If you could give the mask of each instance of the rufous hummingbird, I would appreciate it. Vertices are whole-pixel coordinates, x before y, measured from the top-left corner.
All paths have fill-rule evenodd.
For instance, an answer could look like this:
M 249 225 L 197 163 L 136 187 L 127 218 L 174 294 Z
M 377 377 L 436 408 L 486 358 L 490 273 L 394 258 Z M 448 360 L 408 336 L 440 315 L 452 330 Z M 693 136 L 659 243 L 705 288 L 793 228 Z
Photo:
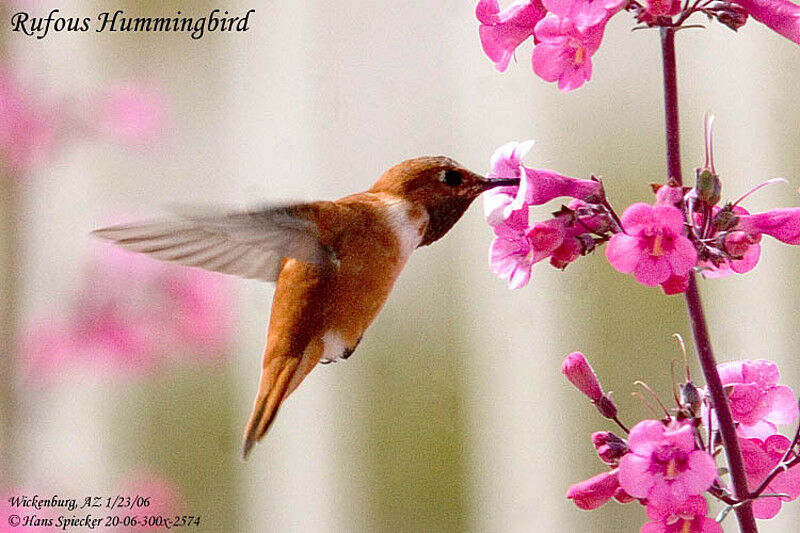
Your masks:
M 243 459 L 269 428 L 280 406 L 317 364 L 349 358 L 387 298 L 396 279 L 414 250 L 442 238 L 482 192 L 498 186 L 519 185 L 519 179 L 486 179 L 444 156 L 409 159 L 387 170 L 370 189 L 337 200 L 275 206 L 226 214 L 192 213 L 171 219 L 119 225 L 93 231 L 96 236 L 113 241 L 129 250 L 185 265 L 244 277 L 276 282 L 258 391 L 252 414 L 244 432 Z

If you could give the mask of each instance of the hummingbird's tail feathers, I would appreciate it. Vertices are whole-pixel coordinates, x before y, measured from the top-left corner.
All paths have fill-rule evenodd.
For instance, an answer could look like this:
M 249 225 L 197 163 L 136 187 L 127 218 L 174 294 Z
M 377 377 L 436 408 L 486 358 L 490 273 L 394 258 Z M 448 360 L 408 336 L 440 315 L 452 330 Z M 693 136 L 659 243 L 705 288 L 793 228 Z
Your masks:
M 294 388 L 290 386 L 301 360 L 301 357 L 287 356 L 280 356 L 271 359 L 262 370 L 258 392 L 250 419 L 245 430 L 242 456 L 245 460 L 255 443 L 262 438 L 269 428 L 275 417 L 281 404 Z

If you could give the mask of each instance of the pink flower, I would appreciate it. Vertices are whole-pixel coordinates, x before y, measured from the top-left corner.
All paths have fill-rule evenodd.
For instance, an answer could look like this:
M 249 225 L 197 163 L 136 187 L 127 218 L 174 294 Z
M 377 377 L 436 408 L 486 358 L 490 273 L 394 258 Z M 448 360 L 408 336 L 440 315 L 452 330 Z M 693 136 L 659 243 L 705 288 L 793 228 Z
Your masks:
M 648 286 L 653 286 L 667 282 L 672 276 L 682 277 L 687 275 L 695 265 L 697 258 L 697 253 L 692 243 L 684 234 L 684 220 L 680 210 L 674 207 L 659 205 L 653 206 L 643 203 L 635 203 L 626 209 L 621 218 L 625 233 L 617 233 L 610 239 L 606 252 L 607 258 L 613 267 L 623 273 L 633 273 L 638 282 Z
M 798 417 L 798 406 L 792 389 L 784 385 L 778 385 L 780 374 L 777 365 L 773 362 L 764 360 L 721 363 L 716 367 L 723 385 L 732 389 L 728 399 L 733 417 L 738 424 L 737 433 L 744 438 L 766 438 L 776 432 L 778 424 L 790 424 Z
M 612 15 L 618 12 L 628 0 L 544 0 L 544 4 L 548 11 L 558 16 L 567 18 L 573 21 L 577 27 L 585 28 L 596 25 L 608 20 Z
M 128 82 L 111 88 L 103 95 L 99 103 L 98 126 L 101 132 L 115 137 L 123 142 L 134 145 L 141 145 L 155 138 L 162 132 L 166 122 L 167 101 L 162 91 L 152 85 Z
M 681 10 L 681 0 L 647 0 L 644 4 L 644 9 L 638 18 L 644 22 L 652 22 L 659 18 L 666 17 L 670 17 L 678 14 Z
M 481 24 L 479 28 L 479 35 L 484 52 L 495 65 L 496 69 L 501 72 L 506 70 L 510 60 L 518 46 L 529 37 L 533 36 L 536 23 L 545 16 L 546 11 L 539 0 L 518 0 L 509 6 L 505 10 L 501 11 L 497 0 L 480 0 L 476 8 L 476 16 Z
M 568 490 L 566 497 L 573 500 L 578 508 L 585 510 L 591 510 L 599 508 L 613 497 L 619 487 L 619 483 L 617 479 L 617 470 L 601 473 L 591 478 L 571 486 Z
M 787 438 L 781 435 L 770 435 L 766 440 L 754 439 L 744 439 L 740 440 L 741 449 L 748 481 L 748 489 L 752 491 L 759 487 L 776 466 L 780 463 L 791 443 Z M 768 519 L 774 517 L 780 510 L 783 501 L 791 501 L 800 497 L 800 468 L 790 468 L 776 476 L 767 486 L 764 494 L 786 494 L 786 497 L 777 497 L 759 498 L 753 501 L 753 509 L 755 517 L 761 519 Z
M 605 22 L 586 28 L 580 28 L 571 19 L 550 14 L 536 24 L 535 35 L 540 42 L 534 47 L 532 58 L 533 71 L 547 82 L 558 82 L 558 86 L 561 91 L 570 91 L 578 88 L 591 78 L 592 70 L 591 56 L 597 51 L 602 40 Z
M 566 377 L 574 386 L 591 400 L 595 402 L 600 400 L 603 395 L 599 381 L 595 373 L 581 352 L 573 352 L 566 357 L 562 363 L 561 370 Z
M 509 202 L 508 198 L 516 188 L 504 187 L 494 194 L 486 194 L 484 202 L 485 214 L 488 222 L 493 226 L 508 218 L 512 212 L 525 209 L 529 206 L 541 205 L 556 198 L 564 196 L 581 199 L 588 198 L 600 190 L 600 182 L 567 177 L 547 169 L 536 169 L 527 167 L 522 164 L 522 159 L 530 150 L 534 144 L 533 140 L 521 142 L 510 142 L 497 149 L 490 160 L 490 171 L 487 176 L 491 179 L 510 178 L 522 178 L 513 201 Z
M 53 149 L 59 120 L 54 114 L 44 108 L 31 98 L 30 88 L 21 87 L 8 67 L 0 65 L 0 166 L 7 166 L 15 172 L 25 171 Z
M 58 377 L 67 369 L 84 367 L 100 369 L 106 374 L 137 375 L 148 372 L 171 358 L 182 356 L 193 362 L 210 362 L 221 356 L 230 338 L 232 322 L 230 285 L 222 275 L 177 267 L 109 245 L 98 245 L 88 268 L 88 275 L 75 295 L 74 303 L 67 317 L 32 327 L 22 336 L 21 359 L 28 375 L 42 377 Z
M 750 234 L 764 234 L 769 235 L 787 244 L 796 245 L 800 244 L 800 207 L 792 208 L 780 208 L 757 214 L 742 214 L 738 216 L 738 222 L 735 228 Z
M 526 229 L 527 211 L 515 211 L 513 216 L 504 223 L 494 228 L 495 238 L 490 246 L 490 270 L 502 279 L 509 279 L 509 289 L 520 288 L 529 282 L 532 265 L 550 256 L 562 243 L 566 234 L 566 226 L 569 221 L 567 216 L 558 216 L 543 222 L 537 222 Z
M 674 508 L 666 508 L 649 505 L 647 509 L 648 516 L 652 521 L 643 525 L 640 531 L 642 533 L 724 533 L 721 525 L 707 516 L 708 508 L 706 500 L 700 496 L 690 496 L 686 501 Z
M 648 498 L 648 505 L 670 508 L 674 508 L 686 501 L 689 496 L 699 495 L 709 487 L 717 475 L 714 459 L 707 452 L 696 449 L 692 427 L 674 422 L 668 426 L 657 420 L 644 420 L 632 428 L 628 438 L 630 452 L 622 457 L 619 468 L 619 481 L 622 488 L 634 498 Z
M 749 15 L 781 35 L 797 44 L 800 44 L 800 5 L 788 0 L 737 0 L 734 2 L 745 8 Z

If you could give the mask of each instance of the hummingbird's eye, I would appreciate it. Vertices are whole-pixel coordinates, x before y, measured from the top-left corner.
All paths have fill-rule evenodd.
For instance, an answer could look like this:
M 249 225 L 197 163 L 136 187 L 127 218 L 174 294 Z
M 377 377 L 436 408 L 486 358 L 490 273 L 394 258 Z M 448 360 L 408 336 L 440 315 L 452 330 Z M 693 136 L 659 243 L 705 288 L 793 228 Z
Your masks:
M 456 170 L 447 170 L 442 173 L 441 180 L 445 182 L 448 186 L 457 186 L 461 185 L 462 181 L 462 176 L 460 172 Z

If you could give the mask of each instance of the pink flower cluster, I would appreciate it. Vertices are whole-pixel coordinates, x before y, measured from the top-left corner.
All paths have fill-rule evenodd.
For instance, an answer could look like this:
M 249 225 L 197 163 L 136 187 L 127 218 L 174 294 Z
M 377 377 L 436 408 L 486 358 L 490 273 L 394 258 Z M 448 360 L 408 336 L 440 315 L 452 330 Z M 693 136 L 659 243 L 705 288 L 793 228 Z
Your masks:
M 106 374 L 140 374 L 148 372 L 172 357 L 180 356 L 194 362 L 211 362 L 222 356 L 231 336 L 231 287 L 224 276 L 195 269 L 183 269 L 108 245 L 98 244 L 82 284 L 75 296 L 70 309 L 56 317 L 50 317 L 27 329 L 22 336 L 20 352 L 24 372 L 31 379 L 53 378 L 72 368 L 86 368 Z
M 601 182 L 595 178 L 588 180 L 565 177 L 551 170 L 528 168 L 520 162 L 534 143 L 529 141 L 521 143 L 511 142 L 497 149 L 491 159 L 489 176 L 494 178 L 521 177 L 520 187 L 500 187 L 484 194 L 485 216 L 494 233 L 489 255 L 490 270 L 502 279 L 507 279 L 512 290 L 529 283 L 533 264 L 548 258 L 553 266 L 562 269 L 581 256 L 590 253 L 599 245 L 607 243 L 606 256 L 610 264 L 621 273 L 632 274 L 638 283 L 648 286 L 660 286 L 667 295 L 686 291 L 690 274 L 696 269 L 709 279 L 752 271 L 760 257 L 762 236 L 767 235 L 787 244 L 800 245 L 800 207 L 777 208 L 753 215 L 738 204 L 749 195 L 764 186 L 781 180 L 771 180 L 754 188 L 735 202 L 719 206 L 721 182 L 714 171 L 712 154 L 707 155 L 708 166 L 698 170 L 698 181 L 694 188 L 683 188 L 671 183 L 656 187 L 655 204 L 633 203 L 618 218 L 606 198 Z M 540 205 L 560 197 L 572 197 L 570 201 L 548 219 L 530 223 L 528 207 Z
M 682 394 L 671 413 L 664 408 L 665 419 L 659 420 L 643 420 L 629 430 L 618 420 L 615 406 L 612 417 L 597 409 L 607 418 L 613 419 L 627 435 L 624 439 L 608 431 L 593 433 L 592 439 L 597 455 L 609 470 L 569 487 L 567 495 L 579 508 L 587 510 L 599 508 L 613 498 L 622 503 L 638 501 L 647 508 L 648 523 L 642 526 L 641 533 L 722 533 L 720 524 L 708 516 L 708 505 L 704 493 L 731 506 L 736 503 L 718 471 L 713 455 L 719 441 L 710 398 L 688 381 L 681 386 Z M 783 502 L 800 498 L 800 468 L 792 468 L 799 463 L 800 427 L 792 440 L 777 433 L 776 424 L 788 424 L 797 420 L 798 410 L 795 394 L 788 386 L 778 385 L 778 368 L 773 362 L 760 360 L 719 364 L 718 370 L 724 385 L 730 389 L 730 404 L 737 426 L 754 513 L 757 518 L 772 518 L 778 513 Z M 562 370 L 571 383 L 597 406 L 598 399 L 604 397 L 598 380 L 582 353 L 574 352 L 565 359 Z
M 600 181 L 571 178 L 547 169 L 528 168 L 522 164 L 522 159 L 533 145 L 533 140 L 521 143 L 512 142 L 503 146 L 496 151 L 491 160 L 489 178 L 521 178 L 521 185 L 517 187 L 499 187 L 484 194 L 484 210 L 487 221 L 493 228 L 495 237 L 490 247 L 489 258 L 491 271 L 502 279 L 507 279 L 511 289 L 522 287 L 529 281 L 533 264 L 548 258 L 553 266 L 562 269 L 594 247 L 595 241 L 589 234 L 597 229 L 600 219 L 584 200 L 593 200 L 600 192 L 602 188 Z M 559 197 L 573 197 L 572 202 L 546 221 L 529 223 L 529 206 L 541 205 Z
M 612 16 L 624 9 L 632 11 L 638 21 L 651 26 L 668 26 L 673 24 L 673 17 L 680 15 L 681 22 L 696 12 L 701 12 L 735 29 L 743 25 L 749 15 L 794 42 L 800 44 L 800 6 L 789 0 L 724 0 L 692 4 L 687 2 L 683 12 L 680 0 L 647 0 L 640 2 L 625 0 L 517 0 L 502 10 L 497 0 L 479 0 L 475 11 L 479 24 L 479 34 L 483 50 L 498 71 L 505 71 L 517 48 L 529 38 L 533 38 L 532 66 L 535 73 L 547 82 L 557 82 L 560 90 L 571 91 L 583 85 L 592 76 L 592 57 L 599 49 L 606 25 Z
M 69 98 L 63 95 L 39 94 L 28 84 L 22 82 L 10 66 L 0 64 L 0 171 L 6 171 L 16 176 L 24 174 L 37 164 L 55 152 L 60 145 L 84 137 L 98 137 L 116 140 L 128 145 L 142 145 L 157 137 L 165 126 L 167 119 L 167 100 L 160 89 L 150 83 L 128 82 L 112 86 L 96 93 L 87 99 Z

